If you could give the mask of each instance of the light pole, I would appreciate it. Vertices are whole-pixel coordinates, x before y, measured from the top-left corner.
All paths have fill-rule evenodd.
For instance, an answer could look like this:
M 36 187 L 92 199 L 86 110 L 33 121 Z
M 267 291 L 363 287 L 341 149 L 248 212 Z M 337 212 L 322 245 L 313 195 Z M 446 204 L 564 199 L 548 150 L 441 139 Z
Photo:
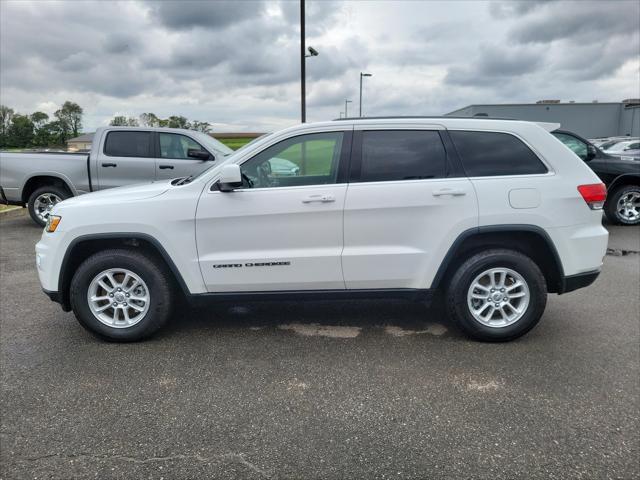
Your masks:
M 305 0 L 300 0 L 300 22 L 301 44 L 300 58 L 301 64 L 301 122 L 306 123 L 306 57 L 315 56 L 319 54 L 316 50 L 311 47 L 308 48 L 309 55 L 306 54 L 305 43 Z
M 362 99 L 363 81 L 363 77 L 371 77 L 372 75 L 373 74 L 360 72 L 360 80 L 359 101 L 359 117 L 362 117 Z
M 352 103 L 352 101 L 347 99 L 345 99 L 345 106 L 344 117 L 347 118 L 348 118 L 348 103 Z

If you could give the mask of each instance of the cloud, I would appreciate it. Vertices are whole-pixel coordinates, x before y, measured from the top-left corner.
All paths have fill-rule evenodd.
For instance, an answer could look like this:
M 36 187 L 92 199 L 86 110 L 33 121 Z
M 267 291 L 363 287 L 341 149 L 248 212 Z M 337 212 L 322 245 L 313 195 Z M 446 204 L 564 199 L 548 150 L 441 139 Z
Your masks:
M 156 20 L 169 29 L 184 30 L 198 27 L 211 30 L 217 30 L 240 22 L 256 20 L 260 17 L 265 8 L 265 2 L 245 0 L 240 1 L 232 0 L 225 0 L 207 1 L 197 0 L 163 1 L 151 0 L 146 3 L 149 7 L 152 20 Z
M 615 2 L 599 3 L 589 2 L 560 2 L 552 4 L 546 4 L 544 9 L 540 9 L 522 19 L 518 26 L 512 30 L 510 37 L 521 43 L 542 43 L 547 44 L 554 41 L 566 39 L 572 39 L 581 41 L 600 42 L 614 36 L 620 36 L 631 35 L 638 30 L 640 15 L 640 2 L 631 1 L 629 2 Z
M 87 130 L 107 123 L 116 111 L 133 116 L 149 110 L 162 116 L 177 115 L 208 121 L 227 129 L 270 130 L 299 121 L 300 89 L 299 2 L 282 0 L 228 1 L 137 1 L 82 2 L 0 1 L 0 102 L 24 113 L 71 100 L 83 105 Z M 321 55 L 306 60 L 309 120 L 337 118 L 346 98 L 354 101 L 348 110 L 357 111 L 359 71 L 374 73 L 365 82 L 363 109 L 367 115 L 439 114 L 473 103 L 525 102 L 545 98 L 618 100 L 637 96 L 638 53 L 640 49 L 639 2 L 569 2 L 560 0 L 507 2 L 319 1 L 307 0 L 306 15 L 307 45 L 313 45 Z
M 446 78 L 446 83 L 469 86 L 483 86 L 499 84 L 504 88 L 504 83 L 516 80 L 520 76 L 538 70 L 543 61 L 544 52 L 524 48 L 512 49 L 496 45 L 484 45 L 475 60 L 464 66 L 455 66 L 449 69 Z

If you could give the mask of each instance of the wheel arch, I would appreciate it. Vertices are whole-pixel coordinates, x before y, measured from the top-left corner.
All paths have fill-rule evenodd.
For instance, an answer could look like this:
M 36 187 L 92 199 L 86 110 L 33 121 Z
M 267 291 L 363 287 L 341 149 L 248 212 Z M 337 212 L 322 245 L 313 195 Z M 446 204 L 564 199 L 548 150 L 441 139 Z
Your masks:
M 78 267 L 90 256 L 102 250 L 114 248 L 124 248 L 141 251 L 165 265 L 171 273 L 175 282 L 184 295 L 189 295 L 190 293 L 182 275 L 172 259 L 158 240 L 148 234 L 138 233 L 107 233 L 103 234 L 94 234 L 82 236 L 73 240 L 68 247 L 63 258 L 59 274 L 58 285 L 59 301 L 64 311 L 71 311 L 69 292 L 71 281 Z
M 27 203 L 32 193 L 38 188 L 50 185 L 54 185 L 63 188 L 69 192 L 70 196 L 74 196 L 77 194 L 69 181 L 63 177 L 53 174 L 37 174 L 30 177 L 24 184 L 22 188 L 21 200 L 23 204 Z
M 483 250 L 494 248 L 503 248 L 517 251 L 531 258 L 539 267 L 544 275 L 549 293 L 563 293 L 565 289 L 565 277 L 561 260 L 553 242 L 545 230 L 540 227 L 533 225 L 494 225 L 474 228 L 464 231 L 454 242 L 445 256 L 434 278 L 431 288 L 441 288 L 446 285 L 460 265 L 469 257 Z
M 627 185 L 635 185 L 640 186 L 640 174 L 636 174 L 630 173 L 632 174 L 623 174 L 617 177 L 610 183 L 608 187 L 608 191 L 612 192 L 616 189 L 622 186 Z

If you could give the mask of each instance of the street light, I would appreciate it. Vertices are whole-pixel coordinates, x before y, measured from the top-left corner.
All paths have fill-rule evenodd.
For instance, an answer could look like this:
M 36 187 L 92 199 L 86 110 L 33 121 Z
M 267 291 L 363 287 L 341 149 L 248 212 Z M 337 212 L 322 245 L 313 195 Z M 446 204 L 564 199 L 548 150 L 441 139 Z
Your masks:
M 359 106 L 359 117 L 362 117 L 362 97 L 363 81 L 363 77 L 371 77 L 372 75 L 373 74 L 360 72 L 360 85 Z
M 305 0 L 300 0 L 300 22 L 301 44 L 300 56 L 301 66 L 301 122 L 305 124 L 306 120 L 306 58 L 309 57 L 318 56 L 319 54 L 313 47 L 309 47 L 308 50 L 309 54 L 306 54 L 305 43 Z
M 348 118 L 348 103 L 352 103 L 352 101 L 351 100 L 345 99 L 345 113 L 344 111 L 345 118 Z

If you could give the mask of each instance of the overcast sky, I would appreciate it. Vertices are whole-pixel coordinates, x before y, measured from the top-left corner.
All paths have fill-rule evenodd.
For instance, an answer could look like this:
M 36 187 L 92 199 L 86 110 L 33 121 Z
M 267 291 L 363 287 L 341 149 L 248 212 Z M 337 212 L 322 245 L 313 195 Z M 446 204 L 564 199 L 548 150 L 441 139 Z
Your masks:
M 1 1 L 0 6 L 0 102 L 26 114 L 38 110 L 51 114 L 66 99 L 79 103 L 85 109 L 85 132 L 108 123 L 113 115 L 137 116 L 143 112 L 153 112 L 160 116 L 183 115 L 190 119 L 211 122 L 217 131 L 269 131 L 299 122 L 299 5 L 297 1 L 162 1 L 101 2 Z M 308 121 L 337 118 L 346 98 L 351 99 L 350 114 L 357 112 L 359 71 L 371 72 L 374 77 L 365 79 L 364 115 L 399 115 L 442 114 L 473 103 L 533 102 L 543 99 L 618 101 L 640 95 L 640 1 L 552 1 L 529 2 L 435 1 L 418 2 L 307 1 L 307 44 L 316 48 L 321 55 L 307 59 Z

